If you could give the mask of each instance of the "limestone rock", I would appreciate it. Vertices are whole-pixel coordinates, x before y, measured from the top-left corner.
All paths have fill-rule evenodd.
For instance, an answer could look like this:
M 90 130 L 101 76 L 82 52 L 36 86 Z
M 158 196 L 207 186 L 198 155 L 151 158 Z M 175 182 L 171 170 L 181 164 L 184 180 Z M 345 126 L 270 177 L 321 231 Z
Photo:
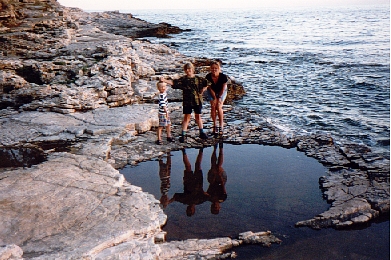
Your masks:
M 314 217 L 313 219 L 296 223 L 296 226 L 309 226 L 316 229 L 327 227 L 343 228 L 349 226 L 360 224 L 367 222 L 380 214 L 378 211 L 372 209 L 370 204 L 364 199 L 353 198 L 342 202 L 338 201 L 334 202 L 332 206 L 329 210 Z
M 18 246 L 13 244 L 12 245 L 8 245 L 0 246 L 0 259 L 3 260 L 19 260 L 23 259 L 22 257 L 23 253 L 22 249 Z
M 163 37 L 168 33 L 179 33 L 181 29 L 165 24 L 152 24 L 133 17 L 129 14 L 122 14 L 118 12 L 88 13 L 76 8 L 67 8 L 60 5 L 55 1 L 19 1 L 12 0 L 2 2 L 4 15 L 3 25 L 10 26 L 0 35 L 0 64 L 2 80 L 0 84 L 0 109 L 11 106 L 27 110 L 50 111 L 66 113 L 96 109 L 102 106 L 116 107 L 139 102 L 143 97 L 134 94 L 137 88 L 136 79 L 154 77 L 157 68 L 169 62 L 178 68 L 188 58 L 162 45 L 155 45 L 134 40 L 135 37 L 148 36 L 154 35 Z
M 93 255 L 108 247 L 131 239 L 140 234 L 153 234 L 160 231 L 160 227 L 164 224 L 165 218 L 157 200 L 147 194 L 132 188 L 129 184 L 124 183 L 124 177 L 108 164 L 100 160 L 66 153 L 59 153 L 50 155 L 47 161 L 34 167 L 30 170 L 18 169 L 1 174 L 0 193 L 2 200 L 0 205 L 1 217 L 0 244 L 21 244 L 25 254 L 44 254 L 45 258 L 58 257 L 64 259 L 72 256 Z M 118 194 L 119 189 L 124 191 L 123 195 Z

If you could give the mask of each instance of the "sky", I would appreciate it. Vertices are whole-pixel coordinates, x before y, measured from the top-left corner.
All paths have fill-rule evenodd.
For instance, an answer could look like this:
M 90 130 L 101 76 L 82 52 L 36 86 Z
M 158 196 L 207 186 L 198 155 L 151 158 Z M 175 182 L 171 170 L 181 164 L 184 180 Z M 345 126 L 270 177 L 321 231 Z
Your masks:
M 273 7 L 296 6 L 325 6 L 334 5 L 379 4 L 390 4 L 390 0 L 196 0 L 192 1 L 176 0 L 95 0 L 56 0 L 61 4 L 68 7 L 78 7 L 84 10 L 108 10 L 106 11 L 115 10 L 129 10 L 152 9 L 204 9 L 227 8 L 254 8 Z

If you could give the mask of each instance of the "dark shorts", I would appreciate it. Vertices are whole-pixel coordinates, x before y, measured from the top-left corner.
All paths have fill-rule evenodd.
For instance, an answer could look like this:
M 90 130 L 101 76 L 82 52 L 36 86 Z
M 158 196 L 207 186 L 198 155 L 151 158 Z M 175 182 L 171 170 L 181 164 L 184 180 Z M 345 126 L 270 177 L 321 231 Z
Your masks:
M 195 114 L 201 114 L 202 110 L 202 105 L 198 105 L 194 106 L 183 106 L 183 114 L 191 114 L 194 109 L 194 111 Z

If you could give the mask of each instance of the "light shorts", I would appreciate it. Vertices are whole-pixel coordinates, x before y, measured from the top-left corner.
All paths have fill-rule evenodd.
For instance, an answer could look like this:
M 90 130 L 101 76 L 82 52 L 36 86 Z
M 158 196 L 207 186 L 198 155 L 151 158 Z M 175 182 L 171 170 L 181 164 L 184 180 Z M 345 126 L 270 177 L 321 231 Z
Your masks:
M 209 87 L 206 92 L 206 98 L 209 102 L 210 101 L 214 100 L 212 96 Z M 223 93 L 222 98 L 222 102 L 224 102 L 227 96 L 228 90 L 228 89 L 227 87 Z
M 169 116 L 167 119 L 166 114 L 159 114 L 159 127 L 168 127 L 166 126 L 171 125 L 171 122 Z

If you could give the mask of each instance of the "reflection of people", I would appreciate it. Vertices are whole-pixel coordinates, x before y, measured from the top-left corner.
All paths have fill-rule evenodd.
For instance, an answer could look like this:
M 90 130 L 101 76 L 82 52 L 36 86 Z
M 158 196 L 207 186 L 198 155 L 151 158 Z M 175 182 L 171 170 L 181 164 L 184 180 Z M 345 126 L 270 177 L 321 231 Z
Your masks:
M 170 184 L 171 164 L 171 154 L 167 152 L 167 159 L 165 164 L 163 160 L 164 159 L 160 158 L 159 159 L 159 176 L 161 181 L 161 185 L 160 189 L 161 193 L 160 203 L 162 204 L 163 208 L 166 208 L 169 203 L 168 194 L 168 192 L 170 188 Z
M 195 214 L 195 206 L 203 203 L 208 200 L 208 195 L 203 189 L 203 175 L 201 167 L 203 152 L 202 147 L 199 151 L 196 161 L 194 172 L 192 171 L 190 162 L 186 153 L 185 149 L 182 150 L 183 160 L 185 167 L 183 181 L 184 189 L 183 193 L 175 193 L 173 197 L 169 202 L 177 201 L 184 204 L 188 205 L 186 211 L 187 216 L 191 216 Z
M 220 203 L 224 202 L 227 197 L 225 186 L 227 180 L 227 176 L 225 171 L 222 167 L 223 161 L 223 143 L 219 143 L 219 154 L 217 159 L 216 153 L 217 143 L 215 146 L 211 158 L 211 169 L 209 170 L 207 178 L 208 178 L 209 186 L 207 192 L 210 195 L 209 200 L 212 202 L 211 207 L 211 214 L 219 214 L 220 209 L 221 207 Z
M 201 94 L 207 89 L 207 80 L 194 74 L 196 73 L 192 63 L 186 63 L 183 68 L 186 75 L 174 80 L 168 80 L 160 77 L 160 81 L 164 82 L 171 85 L 175 89 L 181 89 L 183 92 L 183 113 L 184 115 L 182 125 L 182 134 L 178 141 L 185 142 L 187 129 L 191 118 L 191 114 L 194 109 L 195 120 L 199 128 L 199 137 L 202 139 L 208 139 L 207 135 L 203 132 L 203 125 L 201 117 L 203 99 Z
M 206 75 L 206 79 L 208 80 L 209 84 L 207 91 L 208 100 L 210 100 L 211 108 L 211 118 L 213 122 L 213 135 L 222 135 L 223 133 L 224 122 L 223 115 L 223 104 L 227 96 L 228 91 L 227 90 L 227 86 L 228 78 L 225 74 L 221 73 L 220 63 L 216 61 L 210 65 L 210 73 Z M 219 121 L 219 127 L 217 127 L 216 118 L 216 111 Z

